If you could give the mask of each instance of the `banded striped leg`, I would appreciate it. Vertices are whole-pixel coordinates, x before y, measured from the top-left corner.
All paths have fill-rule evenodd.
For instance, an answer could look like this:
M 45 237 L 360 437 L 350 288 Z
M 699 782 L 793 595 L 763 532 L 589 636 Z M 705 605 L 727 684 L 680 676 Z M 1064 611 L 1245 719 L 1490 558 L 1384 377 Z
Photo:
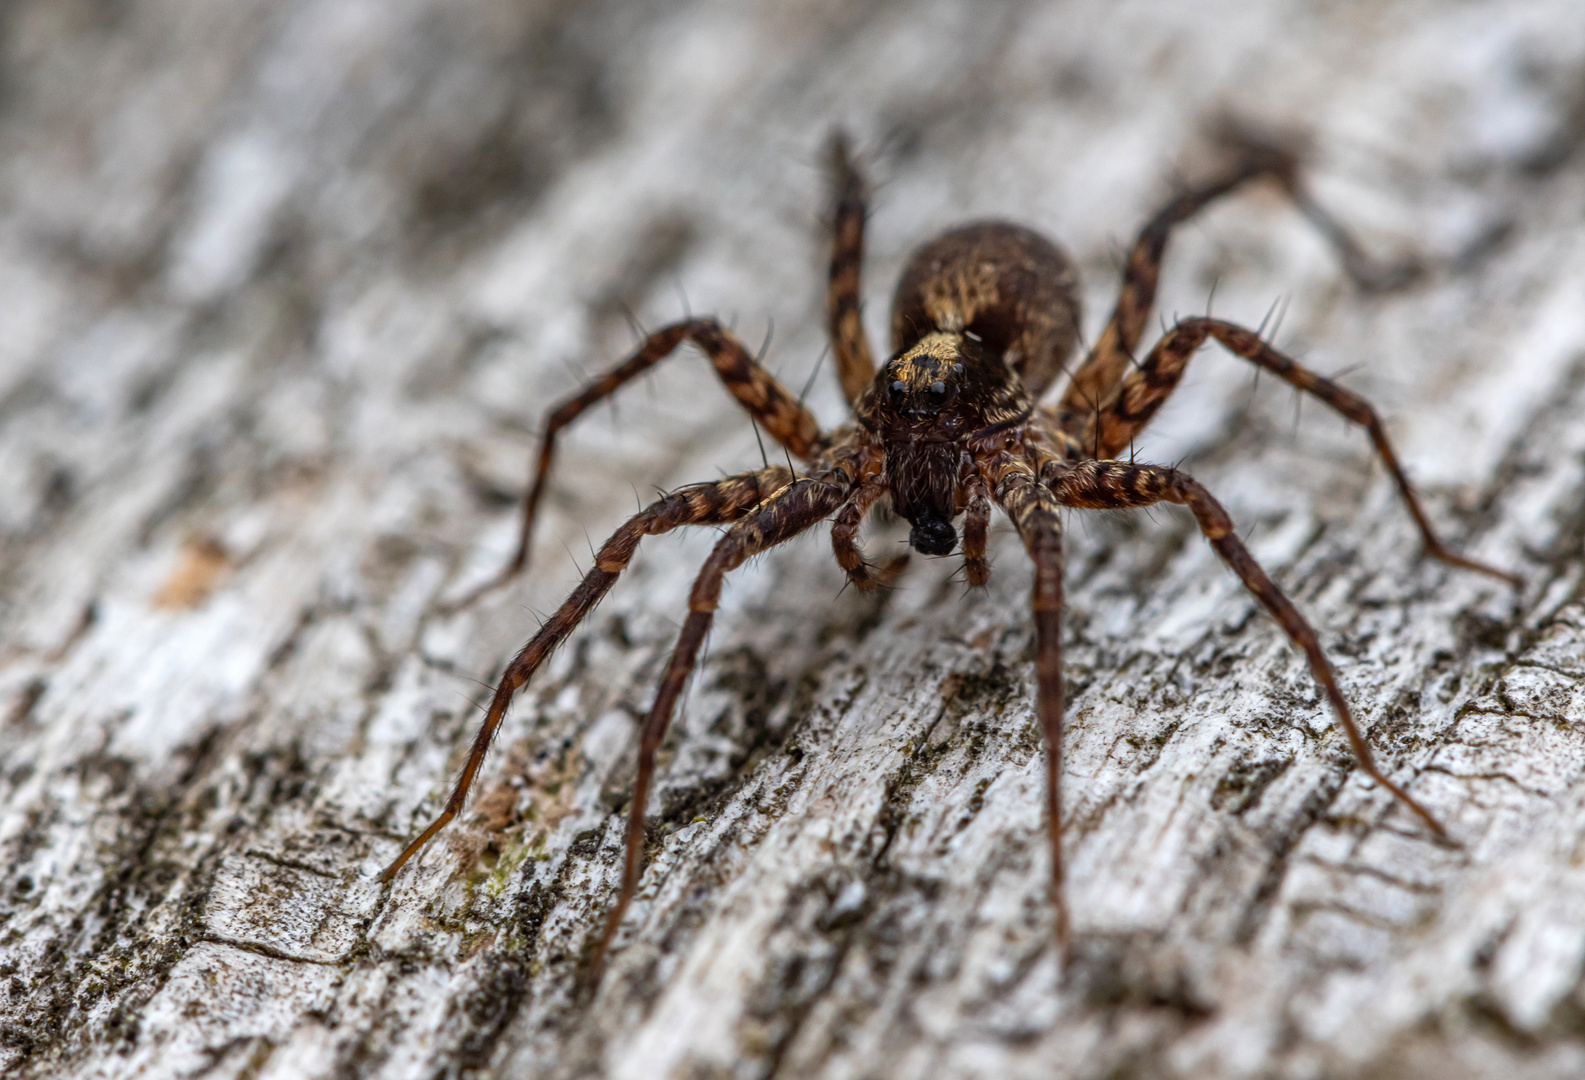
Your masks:
M 577 588 L 510 663 L 500 681 L 465 766 L 441 814 L 379 875 L 382 882 L 390 881 L 403 865 L 460 812 L 513 695 L 526 683 L 541 664 L 601 600 L 631 560 L 642 537 L 661 534 L 683 525 L 720 524 L 736 520 L 791 480 L 789 469 L 778 466 L 681 489 L 664 497 L 629 520 L 602 546 L 591 569 Z
M 635 893 L 642 868 L 645 813 L 655 771 L 655 758 L 677 701 L 695 665 L 719 602 L 724 576 L 750 558 L 807 530 L 835 511 L 852 492 L 854 470 L 840 466 L 818 476 L 798 478 L 768 498 L 755 511 L 736 523 L 721 537 L 695 581 L 689 600 L 690 610 L 641 732 L 636 779 L 628 817 L 621 887 L 593 961 L 598 966 Z
M 1312 198 L 1299 182 L 1297 161 L 1290 153 L 1248 142 L 1240 147 L 1242 159 L 1237 167 L 1218 180 L 1179 194 L 1159 210 L 1142 229 L 1129 255 L 1116 305 L 1110 318 L 1084 362 L 1074 374 L 1059 405 L 1062 429 L 1074 435 L 1084 428 L 1097 407 L 1110 397 L 1128 368 L 1154 302 L 1162 259 L 1172 230 L 1212 202 L 1255 179 L 1267 176 L 1277 181 L 1299 209 L 1339 252 L 1346 272 L 1363 289 L 1378 291 L 1404 285 L 1414 270 L 1404 266 L 1384 268 L 1373 263 L 1353 237 Z
M 996 498 L 1014 524 L 1035 567 L 1032 602 L 1036 634 L 1037 709 L 1047 748 L 1047 807 L 1052 899 L 1055 912 L 1057 941 L 1065 954 L 1070 944 L 1070 923 L 1064 889 L 1064 867 L 1061 844 L 1061 788 L 1063 725 L 1063 667 L 1060 636 L 1063 601 L 1063 561 L 1060 504 L 1052 492 L 1040 484 L 1026 467 L 1005 465 L 996 483 Z
M 751 356 L 745 347 L 713 318 L 697 318 L 669 325 L 652 333 L 634 354 L 578 393 L 555 406 L 548 414 L 531 484 L 524 500 L 518 547 L 511 561 L 499 574 L 452 606 L 463 607 L 508 581 L 525 568 L 530 550 L 534 523 L 547 484 L 558 434 L 589 408 L 613 394 L 619 388 L 672 354 L 685 341 L 691 341 L 708 357 L 729 392 L 769 435 L 796 457 L 806 458 L 815 452 L 821 434 L 814 416 Z
M 1085 447 L 1094 447 L 1098 458 L 1112 458 L 1121 452 L 1147 423 L 1177 385 L 1194 353 L 1208 339 L 1214 338 L 1231 351 L 1324 402 L 1347 419 L 1365 428 L 1422 536 L 1427 554 L 1441 562 L 1498 578 L 1517 588 L 1523 581 L 1517 576 L 1449 551 L 1437 537 L 1395 453 L 1378 414 L 1366 399 L 1311 371 L 1270 347 L 1254 332 L 1220 320 L 1194 317 L 1178 324 L 1159 341 L 1139 369 L 1127 375 L 1114 398 L 1103 405 L 1082 437 Z
M 851 406 L 874 378 L 875 370 L 870 347 L 862 327 L 860 290 L 867 195 L 867 186 L 853 159 L 847 136 L 839 130 L 833 134 L 828 145 L 828 164 L 833 189 L 832 220 L 833 233 L 827 293 L 828 332 L 845 398 Z
M 989 583 L 990 571 L 986 556 L 991 510 L 989 495 L 984 478 L 971 461 L 967 461 L 961 481 L 966 497 L 965 517 L 962 532 L 961 548 L 966 579 L 971 587 L 983 587 Z
M 1193 513 L 1204 537 L 1282 628 L 1292 643 L 1306 655 L 1313 676 L 1330 703 L 1361 768 L 1438 836 L 1445 837 L 1446 831 L 1430 812 L 1380 772 L 1342 694 L 1313 629 L 1253 559 L 1236 534 L 1226 511 L 1202 485 L 1175 469 L 1162 466 L 1140 466 L 1114 461 L 1085 461 L 1051 484 L 1056 498 L 1064 506 L 1092 509 L 1143 507 L 1164 501 L 1184 505 Z
M 838 511 L 834 520 L 831 535 L 835 560 L 853 585 L 863 592 L 869 592 L 891 583 L 902 571 L 908 562 L 906 553 L 895 558 L 880 568 L 866 558 L 856 540 L 857 531 L 871 508 L 888 490 L 884 479 L 878 475 L 866 480 L 857 487 Z

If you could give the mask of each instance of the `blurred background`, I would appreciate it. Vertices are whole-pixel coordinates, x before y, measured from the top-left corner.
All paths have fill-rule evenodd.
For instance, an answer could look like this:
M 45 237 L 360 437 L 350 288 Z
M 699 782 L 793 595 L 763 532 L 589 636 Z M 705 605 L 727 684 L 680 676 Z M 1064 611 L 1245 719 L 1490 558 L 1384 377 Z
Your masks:
M 1209 1076 L 1576 1075 L 1585 1067 L 1585 892 L 1568 876 L 1581 762 L 1580 499 L 1585 448 L 1585 16 L 1570 0 L 1206 3 L 619 0 L 8 0 L 0 13 L 0 851 L 4 863 L 0 1061 L 19 1075 Z M 475 719 L 470 701 L 588 564 L 588 549 L 655 490 L 759 464 L 754 431 L 697 357 L 679 356 L 568 437 L 527 580 L 456 617 L 438 611 L 509 556 L 529 453 L 545 409 L 633 346 L 634 333 L 694 311 L 728 320 L 829 425 L 844 409 L 822 347 L 826 214 L 820 147 L 834 125 L 849 129 L 873 180 L 864 320 L 883 348 L 892 282 L 912 247 L 964 218 L 1005 216 L 1062 240 L 1083 269 L 1086 337 L 1102 324 L 1132 232 L 1182 181 L 1216 162 L 1210 134 L 1228 118 L 1304 145 L 1312 190 L 1376 255 L 1429 268 L 1410 289 L 1367 297 L 1349 285 L 1332 250 L 1274 191 L 1256 189 L 1213 207 L 1174 237 L 1161 292 L 1162 318 L 1205 312 L 1252 325 L 1281 308 L 1280 347 L 1375 400 L 1440 525 L 1474 555 L 1528 575 L 1520 601 L 1416 562 L 1417 539 L 1357 431 L 1209 351 L 1136 449 L 1204 479 L 1319 624 L 1386 755 L 1450 753 L 1432 798 L 1479 840 L 1462 856 L 1351 848 L 1347 827 L 1299 840 L 1335 801 L 1389 811 L 1347 767 L 1304 673 L 1176 516 L 1076 518 L 1071 540 L 1077 921 L 1116 945 L 1103 978 L 1059 992 L 1041 927 L 1037 761 L 1016 738 L 923 783 L 903 759 L 932 737 L 946 679 L 1003 679 L 1006 700 L 1025 700 L 1024 575 L 1016 542 L 999 530 L 992 592 L 964 599 L 937 564 L 880 607 L 847 595 L 822 539 L 749 567 L 732 590 L 662 789 L 678 835 L 623 968 L 592 998 L 573 960 L 609 889 L 632 711 L 643 708 L 711 534 L 658 540 L 502 736 L 476 823 L 386 895 L 369 878 L 438 803 Z M 874 830 L 893 813 L 935 822 L 890 850 L 916 876 L 877 883 Z M 827 787 L 761 764 L 802 723 Z M 779 827 L 803 838 L 855 807 L 804 862 L 761 866 Z M 1546 687 L 1501 690 L 1514 659 L 1545 646 Z M 1001 790 L 1005 813 L 970 842 L 949 825 Z M 1507 734 L 1464 738 L 1455 724 L 1478 714 Z M 906 963 L 884 950 L 899 935 L 926 944 Z

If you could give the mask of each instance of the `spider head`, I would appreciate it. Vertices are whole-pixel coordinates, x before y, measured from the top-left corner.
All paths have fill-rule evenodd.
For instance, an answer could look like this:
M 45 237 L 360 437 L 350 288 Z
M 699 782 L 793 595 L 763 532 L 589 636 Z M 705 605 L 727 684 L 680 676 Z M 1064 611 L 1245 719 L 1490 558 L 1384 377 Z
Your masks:
M 928 426 L 939 419 L 960 398 L 968 371 L 961 352 L 957 335 L 933 334 L 888 362 L 877 376 L 873 397 L 874 411 L 892 422 L 910 427 Z
M 926 555 L 949 555 L 958 540 L 952 521 L 961 510 L 957 484 L 962 453 L 977 434 L 998 430 L 1029 415 L 1031 401 L 1019 378 L 1002 357 L 971 333 L 936 331 L 903 348 L 884 365 L 856 405 L 857 420 L 884 443 L 887 482 L 894 512 L 911 523 L 910 544 Z
M 897 354 L 881 368 L 859 408 L 861 421 L 893 438 L 945 440 L 951 441 L 981 426 L 982 402 L 986 389 L 1006 382 L 1007 370 L 998 357 L 990 357 L 976 341 L 959 333 L 931 333 Z
M 859 421 L 889 440 L 956 441 L 980 429 L 1028 411 L 1028 397 L 1018 378 L 1001 357 L 969 333 L 933 332 L 896 354 L 883 366 L 857 407 Z

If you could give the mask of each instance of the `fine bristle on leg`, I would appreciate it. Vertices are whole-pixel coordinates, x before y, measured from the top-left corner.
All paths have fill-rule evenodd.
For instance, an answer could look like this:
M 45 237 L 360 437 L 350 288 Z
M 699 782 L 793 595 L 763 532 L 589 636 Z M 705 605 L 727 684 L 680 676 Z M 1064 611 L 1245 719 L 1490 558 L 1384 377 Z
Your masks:
M 1061 628 L 1063 600 L 1063 560 L 1060 504 L 1052 492 L 1040 484 L 1031 471 L 1020 463 L 1002 463 L 996 478 L 996 498 L 1015 526 L 1035 567 L 1031 597 L 1036 645 L 1036 708 L 1046 745 L 1047 777 L 1047 810 L 1052 899 L 1056 939 L 1065 959 L 1071 948 L 1071 925 L 1065 893 L 1065 877 L 1061 838 L 1061 792 L 1064 697 Z
M 698 655 L 711 626 L 725 576 L 749 558 L 805 531 L 835 511 L 851 493 L 857 469 L 849 461 L 840 461 L 815 476 L 795 479 L 734 525 L 720 538 L 694 583 L 689 600 L 690 611 L 642 729 L 633 800 L 630 804 L 620 889 L 594 953 L 592 964 L 598 968 L 636 891 L 642 868 L 645 811 L 655 771 L 655 757 L 682 691 L 697 662 Z
M 789 469 L 778 466 L 713 482 L 686 487 L 665 496 L 626 522 L 598 551 L 595 564 L 576 589 L 509 664 L 496 689 L 463 770 L 441 814 L 379 875 L 382 882 L 389 882 L 403 865 L 459 813 L 514 694 L 601 600 L 631 560 L 642 537 L 663 533 L 684 525 L 721 524 L 735 520 L 792 479 Z
M 1365 398 L 1306 368 L 1270 346 L 1254 331 L 1214 318 L 1191 318 L 1178 323 L 1158 342 L 1142 364 L 1123 381 L 1115 398 L 1095 414 L 1092 426 L 1081 438 L 1086 446 L 1093 445 L 1098 458 L 1112 458 L 1122 451 L 1143 429 L 1179 383 L 1193 354 L 1208 340 L 1214 339 L 1235 355 L 1273 373 L 1301 391 L 1319 399 L 1347 419 L 1365 428 L 1376 452 L 1390 474 L 1423 539 L 1427 554 L 1441 562 L 1496 578 L 1518 589 L 1524 583 L 1517 575 L 1468 558 L 1448 549 L 1437 536 L 1395 453 L 1379 415 Z
M 674 353 L 686 340 L 694 344 L 708 357 L 726 389 L 752 417 L 755 423 L 793 455 L 805 459 L 815 451 L 820 439 L 820 429 L 812 414 L 759 363 L 741 342 L 712 318 L 695 318 L 664 327 L 649 335 L 633 354 L 576 394 L 555 406 L 547 415 L 531 481 L 523 502 L 517 547 L 511 560 L 499 573 L 451 605 L 453 609 L 464 607 L 511 580 L 527 566 L 538 510 L 546 489 L 560 432 L 577 420 L 583 413 Z
M 1362 769 L 1439 837 L 1446 838 L 1446 829 L 1424 806 L 1381 773 L 1338 685 L 1313 628 L 1270 579 L 1241 543 L 1226 512 L 1203 486 L 1178 470 L 1163 466 L 1133 464 L 1111 461 L 1086 461 L 1074 467 L 1051 486 L 1061 505 L 1090 509 L 1138 508 L 1166 501 L 1186 506 L 1194 515 L 1202 534 L 1302 653 L 1330 705 Z

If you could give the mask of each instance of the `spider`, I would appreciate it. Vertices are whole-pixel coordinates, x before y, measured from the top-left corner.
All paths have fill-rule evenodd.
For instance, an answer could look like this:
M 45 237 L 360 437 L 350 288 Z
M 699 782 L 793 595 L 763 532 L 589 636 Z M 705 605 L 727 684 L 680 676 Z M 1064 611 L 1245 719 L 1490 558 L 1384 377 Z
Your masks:
M 1009 517 L 1033 565 L 1036 708 L 1046 747 L 1046 799 L 1055 936 L 1065 955 L 1071 940 L 1061 845 L 1063 509 L 1141 508 L 1164 502 L 1186 507 L 1213 548 L 1302 652 L 1364 772 L 1441 838 L 1446 830 L 1427 809 L 1379 771 L 1312 628 L 1250 555 L 1224 509 L 1203 485 L 1176 468 L 1117 459 L 1176 387 L 1194 353 L 1209 339 L 1318 399 L 1366 430 L 1433 558 L 1519 586 L 1519 577 L 1453 553 L 1438 540 L 1369 402 L 1278 352 L 1256 331 L 1206 316 L 1181 320 L 1135 361 L 1170 232 L 1208 204 L 1262 177 L 1275 182 L 1338 250 L 1347 273 L 1363 288 L 1392 287 L 1408 275 L 1381 273 L 1302 186 L 1295 154 L 1243 139 L 1229 166 L 1212 181 L 1180 191 L 1147 222 L 1130 251 L 1115 309 L 1054 405 L 1040 403 L 1078 344 L 1080 314 L 1075 266 L 1060 247 L 1028 228 L 1000 221 L 976 222 L 945 232 L 916 250 L 902 273 L 891 311 L 892 354 L 877 370 L 860 320 L 860 279 L 868 189 L 845 136 L 837 131 L 829 142 L 833 230 L 826 326 L 852 422 L 829 432 L 714 318 L 689 318 L 651 333 L 630 357 L 550 411 L 523 509 L 516 557 L 468 601 L 523 570 L 559 435 L 579 415 L 690 342 L 710 360 L 728 392 L 789 455 L 788 462 L 674 490 L 632 517 L 598 551 L 593 569 L 506 668 L 445 809 L 380 875 L 385 883 L 460 811 L 513 695 L 600 601 L 630 562 L 641 539 L 687 525 L 727 526 L 692 585 L 687 617 L 642 728 L 619 891 L 595 954 L 602 958 L 636 891 L 642 864 L 645 816 L 658 748 L 711 625 L 726 573 L 831 517 L 834 558 L 854 586 L 869 591 L 888 581 L 901 566 L 876 567 L 863 553 L 855 537 L 868 512 L 884 501 L 910 525 L 909 544 L 923 555 L 946 556 L 958 550 L 971 587 L 988 583 L 987 534 L 994 504 Z

